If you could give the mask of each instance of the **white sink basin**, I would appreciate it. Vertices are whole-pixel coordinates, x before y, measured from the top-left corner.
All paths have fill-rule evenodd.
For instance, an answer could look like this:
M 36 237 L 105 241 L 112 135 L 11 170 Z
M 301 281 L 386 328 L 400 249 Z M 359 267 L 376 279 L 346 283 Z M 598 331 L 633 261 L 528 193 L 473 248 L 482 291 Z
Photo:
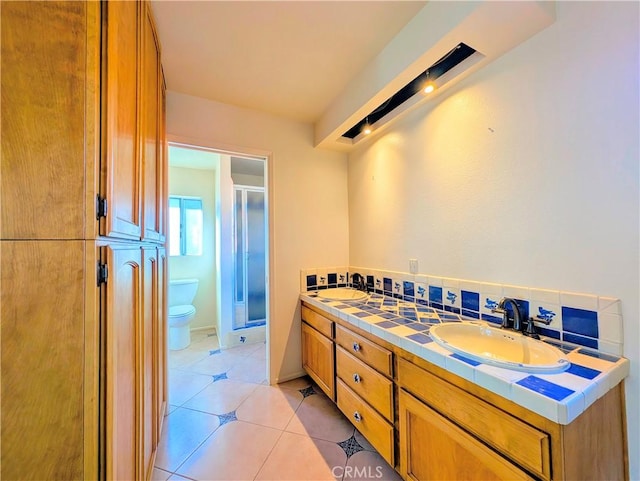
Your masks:
M 536 373 L 559 373 L 569 368 L 570 364 L 563 352 L 553 346 L 513 331 L 490 327 L 485 325 L 466 323 L 443 323 L 430 328 L 430 335 L 435 342 L 453 352 L 479 362 L 515 370 Z
M 359 300 L 363 299 L 367 297 L 367 293 L 355 289 L 349 288 L 334 288 L 323 290 L 318 291 L 318 297 L 325 299 L 334 300 Z

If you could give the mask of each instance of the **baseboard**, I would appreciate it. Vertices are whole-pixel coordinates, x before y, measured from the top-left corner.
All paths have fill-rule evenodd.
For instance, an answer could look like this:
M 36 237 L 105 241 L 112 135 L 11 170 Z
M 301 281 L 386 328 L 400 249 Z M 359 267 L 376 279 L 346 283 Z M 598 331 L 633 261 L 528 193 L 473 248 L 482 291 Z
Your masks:
M 307 375 L 307 374 L 304 370 L 300 370 L 299 372 L 277 377 L 274 384 L 278 384 L 293 380 Z
M 191 328 L 190 331 L 193 332 L 205 330 L 209 330 L 213 329 L 214 332 L 217 336 L 217 329 L 215 325 L 210 325 L 212 326 L 204 326 Z

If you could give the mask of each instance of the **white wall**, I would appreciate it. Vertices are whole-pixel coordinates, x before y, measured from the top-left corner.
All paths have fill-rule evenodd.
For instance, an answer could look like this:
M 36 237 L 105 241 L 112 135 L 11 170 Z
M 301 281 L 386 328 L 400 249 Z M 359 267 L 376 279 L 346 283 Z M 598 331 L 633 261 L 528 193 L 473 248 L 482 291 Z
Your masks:
M 640 479 L 639 409 L 640 341 L 639 318 L 639 72 L 638 3 L 584 2 L 558 2 L 556 23 L 461 83 L 433 104 L 418 109 L 349 156 L 350 264 L 408 272 L 408 258 L 418 258 L 421 273 L 620 297 L 623 305 L 625 356 L 631 360 L 631 375 L 626 381 L 629 448 L 631 479 Z
M 216 301 L 215 240 L 215 170 L 209 170 L 173 167 L 169 168 L 169 195 L 193 196 L 202 198 L 203 204 L 203 251 L 202 256 L 169 256 L 169 271 L 171 279 L 194 278 L 199 278 L 198 291 L 194 300 L 196 314 L 191 324 L 191 329 L 206 327 L 215 327 L 217 318 L 216 311 Z
M 348 265 L 348 224 L 347 163 L 346 154 L 313 149 L 313 129 L 310 125 L 169 91 L 167 101 L 167 131 L 169 140 L 188 139 L 197 145 L 253 154 L 269 154 L 268 186 L 272 212 L 271 248 L 273 253 L 272 264 L 269 337 L 270 347 L 270 381 L 275 381 L 295 377 L 302 374 L 301 361 L 299 311 L 299 272 L 301 268 L 322 265 Z

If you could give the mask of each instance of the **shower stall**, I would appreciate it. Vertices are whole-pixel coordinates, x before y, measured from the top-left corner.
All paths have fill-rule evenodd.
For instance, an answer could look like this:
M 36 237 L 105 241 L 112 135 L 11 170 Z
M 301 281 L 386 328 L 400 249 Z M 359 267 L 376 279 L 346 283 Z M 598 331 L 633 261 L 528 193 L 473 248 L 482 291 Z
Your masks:
M 234 267 L 234 311 L 233 328 L 238 329 L 263 325 L 266 321 L 266 224 L 264 187 L 260 187 L 241 185 L 234 185 L 233 229 Z

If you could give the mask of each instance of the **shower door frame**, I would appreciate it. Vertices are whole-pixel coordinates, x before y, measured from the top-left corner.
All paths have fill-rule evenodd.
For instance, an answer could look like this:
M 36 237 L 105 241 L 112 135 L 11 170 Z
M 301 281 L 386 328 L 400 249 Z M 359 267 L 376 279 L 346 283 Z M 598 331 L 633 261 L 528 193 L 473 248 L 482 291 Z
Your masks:
M 266 192 L 264 187 L 239 184 L 233 184 L 233 205 L 232 224 L 233 246 L 233 315 L 232 326 L 234 330 L 265 325 L 267 320 L 268 311 L 267 286 L 266 272 L 268 257 L 267 245 L 268 231 L 266 222 L 267 218 Z M 247 203 L 247 192 L 257 192 L 263 195 L 264 216 L 263 233 L 264 240 L 263 263 L 265 267 L 264 292 L 265 318 L 249 321 L 248 274 L 249 270 L 250 254 L 248 249 L 249 239 Z M 243 258 L 242 300 L 238 300 L 237 257 L 238 247 L 237 228 L 237 205 L 236 200 L 238 191 L 242 191 L 242 205 L 244 209 L 242 217 L 242 242 Z

